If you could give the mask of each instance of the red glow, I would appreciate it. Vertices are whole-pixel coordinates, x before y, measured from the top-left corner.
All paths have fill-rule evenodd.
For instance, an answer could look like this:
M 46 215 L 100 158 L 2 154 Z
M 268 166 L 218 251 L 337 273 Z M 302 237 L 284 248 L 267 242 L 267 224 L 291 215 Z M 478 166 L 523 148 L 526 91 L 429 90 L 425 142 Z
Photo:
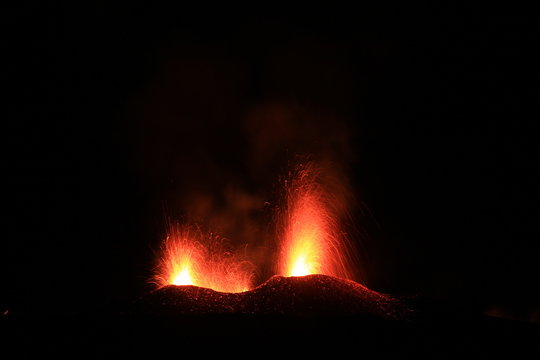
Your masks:
M 234 293 L 246 291 L 252 287 L 253 269 L 249 262 L 240 260 L 232 253 L 224 250 L 221 242 L 211 236 L 206 237 L 197 229 L 184 228 L 178 225 L 171 227 L 163 246 L 163 252 L 158 269 L 158 274 L 155 279 L 159 286 L 174 285 L 193 285 L 212 289 L 217 291 Z
M 321 274 L 347 278 L 352 278 L 352 273 L 349 269 L 347 258 L 346 239 L 340 228 L 339 220 L 333 204 L 336 200 L 328 193 L 323 185 L 319 180 L 320 175 L 314 165 L 310 163 L 298 167 L 286 190 L 286 204 L 282 214 L 281 247 L 278 273 L 287 276 L 301 276 L 313 274 Z
M 351 259 L 352 249 L 344 232 L 340 220 L 343 215 L 346 201 L 343 196 L 336 195 L 340 190 L 328 185 L 318 168 L 312 162 L 296 166 L 290 179 L 285 182 L 285 200 L 277 219 L 279 254 L 276 265 L 278 275 L 294 277 L 318 274 L 353 280 L 354 275 Z M 160 286 L 175 285 L 192 285 L 230 293 L 244 292 L 253 288 L 254 266 L 250 262 L 242 260 L 234 253 L 224 250 L 223 241 L 211 235 L 206 237 L 198 228 L 177 225 L 171 226 L 162 247 L 162 254 L 154 281 Z

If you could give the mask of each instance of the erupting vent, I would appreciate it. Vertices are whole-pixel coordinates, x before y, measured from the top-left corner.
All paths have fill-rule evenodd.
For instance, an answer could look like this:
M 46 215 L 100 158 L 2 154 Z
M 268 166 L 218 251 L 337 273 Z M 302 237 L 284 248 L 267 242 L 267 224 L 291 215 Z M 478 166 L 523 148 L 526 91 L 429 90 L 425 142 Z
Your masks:
M 179 313 L 281 313 L 319 313 L 368 314 L 390 318 L 397 317 L 397 302 L 392 297 L 374 292 L 353 281 L 354 270 L 350 259 L 353 252 L 341 224 L 344 206 L 328 188 L 318 168 L 312 163 L 298 165 L 285 182 L 284 198 L 278 212 L 276 221 L 278 246 L 278 257 L 275 267 L 278 274 L 260 286 L 254 287 L 253 282 L 255 269 L 252 264 L 226 248 L 223 241 L 211 235 L 206 237 L 198 228 L 178 225 L 172 225 L 164 242 L 157 274 L 154 279 L 160 288 L 145 297 L 143 303 L 154 304 L 153 311 Z
M 281 247 L 278 273 L 287 276 L 303 276 L 313 274 L 322 274 L 351 279 L 353 274 L 349 269 L 348 253 L 346 237 L 340 226 L 334 198 L 326 190 L 319 180 L 320 174 L 312 163 L 298 166 L 292 178 L 287 182 L 286 201 L 283 212 L 280 216 L 281 228 Z
M 199 229 L 184 227 L 177 224 L 170 226 L 168 235 L 164 242 L 163 251 L 155 281 L 159 286 L 176 285 L 193 285 L 218 291 L 234 293 L 246 291 L 251 288 L 254 270 L 252 264 L 247 261 L 242 261 L 233 253 L 225 249 L 224 241 L 210 235 L 205 237 Z

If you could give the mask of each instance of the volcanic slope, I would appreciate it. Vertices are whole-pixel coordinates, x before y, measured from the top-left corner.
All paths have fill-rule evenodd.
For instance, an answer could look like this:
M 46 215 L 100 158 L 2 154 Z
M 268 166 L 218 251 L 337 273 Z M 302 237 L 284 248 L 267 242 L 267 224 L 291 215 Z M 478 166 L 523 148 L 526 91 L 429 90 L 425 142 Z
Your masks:
M 296 316 L 335 316 L 364 315 L 388 319 L 399 319 L 405 317 L 406 311 L 398 299 L 391 296 L 373 291 L 362 285 L 350 280 L 324 275 L 308 275 L 299 277 L 292 277 L 274 276 L 264 283 L 252 290 L 240 293 L 228 293 L 218 292 L 211 289 L 194 286 L 179 286 L 171 285 L 163 287 L 142 296 L 137 302 L 138 309 L 157 315 L 194 315 L 227 314 L 281 315 Z

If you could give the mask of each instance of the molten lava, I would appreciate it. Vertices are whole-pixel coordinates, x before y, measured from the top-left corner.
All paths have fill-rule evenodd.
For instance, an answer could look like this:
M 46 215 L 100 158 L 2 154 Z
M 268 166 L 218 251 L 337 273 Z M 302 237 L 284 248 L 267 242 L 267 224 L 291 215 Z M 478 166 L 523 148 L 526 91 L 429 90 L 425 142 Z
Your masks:
M 352 280 L 354 274 L 351 257 L 354 252 L 342 227 L 340 220 L 344 213 L 344 199 L 338 197 L 325 180 L 320 171 L 312 162 L 297 166 L 291 178 L 285 182 L 285 200 L 277 219 L 277 240 L 279 244 L 279 257 L 277 263 L 277 274 L 289 277 L 297 277 L 316 274 L 325 275 Z M 169 285 L 191 285 L 207 288 L 221 292 L 233 293 L 244 292 L 252 289 L 255 271 L 253 264 L 240 258 L 237 254 L 225 250 L 224 242 L 218 238 L 204 235 L 198 228 L 176 225 L 171 226 L 163 245 L 162 254 L 154 281 L 161 287 Z
M 154 280 L 159 286 L 176 285 L 193 285 L 212 289 L 217 291 L 234 293 L 246 291 L 252 287 L 253 265 L 246 261 L 241 260 L 234 254 L 224 250 L 222 242 L 211 236 L 205 237 L 200 230 L 175 225 L 170 228 L 169 233 L 164 242 L 161 259 L 158 268 L 158 272 Z
M 345 234 L 340 230 L 339 217 L 334 202 L 336 201 L 326 189 L 320 180 L 320 174 L 313 164 L 309 163 L 298 167 L 286 190 L 286 202 L 281 218 L 281 247 L 278 273 L 287 276 L 303 276 L 313 274 L 321 274 L 352 279 L 348 257 L 347 240 Z
M 172 282 L 173 285 L 194 285 L 189 266 L 184 266 L 180 271 L 174 278 Z

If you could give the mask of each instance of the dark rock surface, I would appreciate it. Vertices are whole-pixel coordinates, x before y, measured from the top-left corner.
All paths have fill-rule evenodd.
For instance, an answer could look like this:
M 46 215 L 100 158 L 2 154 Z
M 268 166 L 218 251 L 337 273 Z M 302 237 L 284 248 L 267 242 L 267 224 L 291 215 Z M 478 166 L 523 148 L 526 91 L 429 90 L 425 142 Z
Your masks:
M 375 292 L 353 281 L 325 275 L 309 275 L 301 277 L 290 277 L 274 276 L 261 285 L 249 291 L 241 293 L 224 293 L 205 288 L 193 286 L 178 286 L 172 285 L 161 288 L 143 296 L 136 303 L 136 310 L 159 315 L 193 315 L 226 314 L 278 315 L 299 316 L 339 316 L 362 315 L 388 319 L 402 319 L 407 316 L 407 311 L 400 301 L 391 296 Z
M 7 358 L 42 358 L 46 355 L 52 358 L 133 359 L 184 358 L 196 356 L 223 358 L 319 358 L 326 355 L 336 359 L 355 357 L 395 358 L 438 358 L 440 354 L 480 355 L 484 358 L 504 354 L 511 358 L 533 358 L 540 353 L 538 340 L 540 332 L 539 324 L 501 319 L 483 315 L 471 309 L 456 306 L 451 302 L 441 302 L 431 298 L 399 299 L 372 291 L 355 282 L 321 275 L 288 278 L 276 276 L 251 291 L 235 294 L 217 292 L 209 289 L 192 286 L 168 286 L 143 295 L 134 302 L 108 307 L 82 309 L 79 313 L 24 314 L 10 313 L 0 318 L 0 345 Z

